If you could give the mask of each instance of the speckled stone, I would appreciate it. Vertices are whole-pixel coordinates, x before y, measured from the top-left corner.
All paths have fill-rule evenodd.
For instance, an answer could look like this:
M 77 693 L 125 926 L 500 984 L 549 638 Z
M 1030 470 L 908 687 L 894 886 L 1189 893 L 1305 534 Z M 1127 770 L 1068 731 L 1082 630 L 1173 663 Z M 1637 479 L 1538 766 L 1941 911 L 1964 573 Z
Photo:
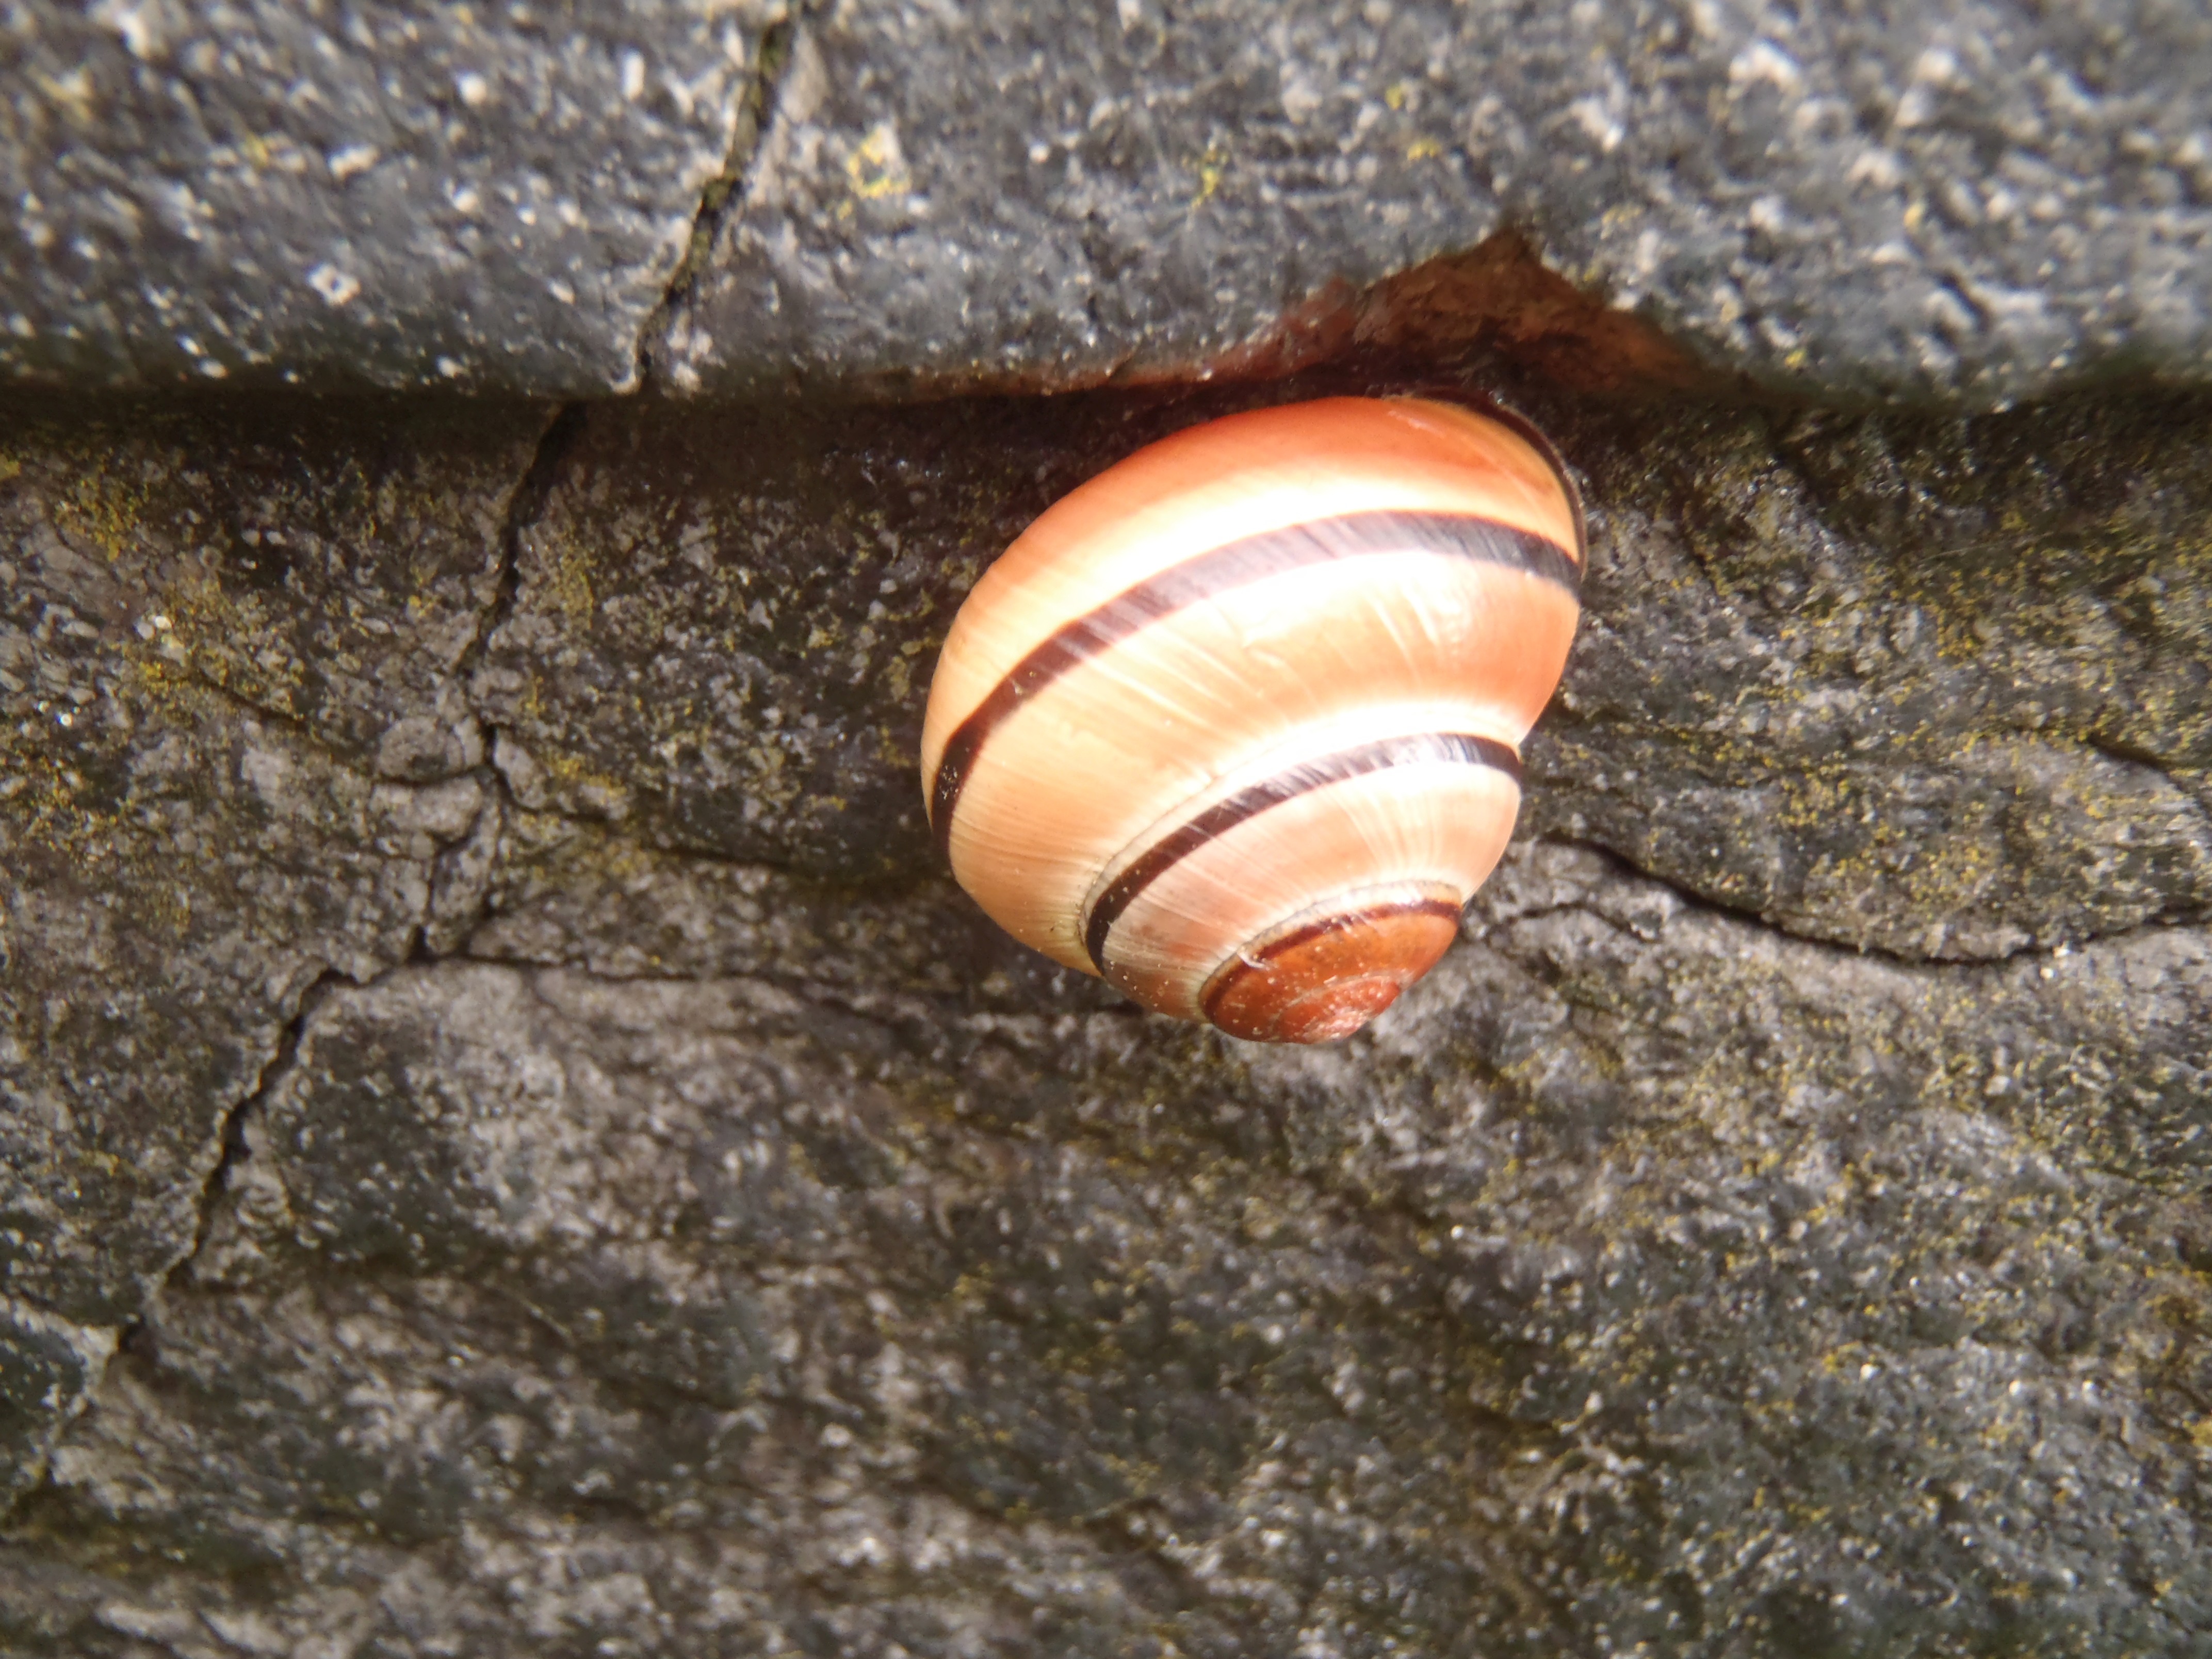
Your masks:
M 685 1654 L 1677 1656 L 2193 1653 L 2212 1629 L 2212 942 L 2207 942 L 2203 400 L 2103 398 L 1969 418 L 1788 412 L 1580 375 L 1605 326 L 1553 295 L 1522 334 L 1446 364 L 1508 387 L 1559 438 L 1593 507 L 1588 623 L 1560 700 L 1530 744 L 1527 831 L 1440 969 L 1350 1046 L 1271 1052 L 1158 1020 L 1012 945 L 927 866 L 910 752 L 930 650 L 989 553 L 1066 484 L 1173 426 L 1253 401 L 1404 380 L 1417 367 L 1384 350 L 1273 385 L 876 409 L 354 405 L 133 410 L 27 424 L 11 451 L 6 910 L 8 1277 L 0 1306 L 0 1646 L 27 1656 L 200 1652 L 205 1632 L 278 1651 Z
M 0 409 L 0 1654 L 15 1659 L 843 1656 L 857 1659 L 2200 1659 L 2212 1646 L 2212 418 L 2204 384 L 2204 19 L 2192 9 L 1470 8 L 1127 3 L 1056 13 L 989 1 L 625 13 L 362 13 L 400 44 L 319 57 L 272 116 L 270 40 L 342 42 L 353 16 L 223 15 L 241 69 L 193 70 L 201 12 L 25 10 L 0 163 L 74 181 L 54 203 L 131 228 L 131 283 L 103 289 L 52 238 L 18 291 L 75 319 L 8 362 L 64 380 L 230 377 L 162 403 L 51 398 Z M 1564 687 L 1529 743 L 1522 834 L 1439 969 L 1346 1046 L 1271 1051 L 1158 1019 L 1011 943 L 933 867 L 913 752 L 933 654 L 979 572 L 1054 497 L 1157 435 L 1255 403 L 1442 383 L 1506 394 L 1559 441 L 1591 509 L 1586 619 Z M 619 173 L 560 237 L 380 308 L 449 254 L 447 186 L 548 192 Z M 665 289 L 653 397 L 580 402 L 313 398 L 237 385 L 293 372 L 416 386 L 453 337 L 491 343 L 454 379 L 583 392 L 619 386 Z M 368 190 L 392 286 L 268 307 L 252 261 Z M 228 123 L 312 167 L 166 242 L 185 198 L 112 168 L 118 143 L 245 191 Z M 258 363 L 187 352 L 145 319 L 187 308 L 288 328 Z M 430 106 L 459 122 L 362 137 L 361 112 Z M 544 95 L 526 138 L 458 146 Z M 528 44 L 473 92 L 470 52 Z
M 1517 854 L 1471 918 L 1469 941 L 1365 1037 L 1328 1053 L 1256 1051 L 1005 973 L 942 886 L 866 900 L 585 837 L 495 901 L 486 942 L 546 960 L 416 966 L 317 1004 L 292 1063 L 252 1114 L 204 1249 L 107 1376 L 0 1560 L 57 1567 L 0 1625 L 26 1652 L 120 1652 L 150 1632 L 243 1626 L 278 1644 L 356 1639 L 374 1651 L 715 1653 L 998 1654 L 1881 1654 L 1903 1632 L 1973 1651 L 2185 1653 L 2212 1623 L 2204 1442 L 2212 1433 L 2204 1158 L 2170 1155 L 2205 1110 L 2170 1068 L 2203 1063 L 2212 957 L 2203 933 L 2172 929 L 2048 962 L 1911 969 L 1775 935 L 1570 847 Z
M 957 7 L 839 4 L 804 18 L 743 198 L 652 354 L 657 374 L 677 390 L 753 392 L 785 386 L 1060 386 L 1234 368 L 1281 331 L 1348 326 L 1360 290 L 1510 228 L 1531 237 L 1558 271 L 1656 323 L 1709 365 L 1803 395 L 1992 404 L 2119 377 L 2202 378 L 2212 356 L 2212 19 L 2190 3 L 2036 6 L 1993 0 L 1794 9 L 1753 3 L 1472 8 L 1437 0 L 1235 0 L 1055 8 L 988 0 Z
M 634 384 L 641 332 L 685 257 L 703 192 L 727 166 L 765 32 L 782 15 L 781 0 L 643 0 L 613 9 L 586 3 L 465 6 L 145 3 L 73 5 L 27 0 L 0 22 L 8 92 L 0 125 L 0 198 L 9 204 L 9 231 L 0 241 L 0 377 L 80 387 L 213 381 L 397 387 L 448 386 L 539 395 L 600 394 Z
M 103 417 L 15 412 L 0 460 L 0 1488 L 37 1474 L 46 1442 L 152 1289 L 192 1246 L 228 1114 L 258 1086 L 308 987 L 325 975 L 366 979 L 472 922 L 498 803 L 456 675 L 496 595 L 506 501 L 527 468 L 544 411 L 343 406 L 336 413 L 111 409 Z M 411 732 L 406 766 L 391 766 L 396 732 Z
M 1792 933 L 1909 958 L 1990 959 L 2204 915 L 2212 908 L 2212 574 L 2202 532 L 2212 494 L 2200 457 L 2212 434 L 2212 404 L 2171 398 L 2087 402 L 1956 421 L 1825 413 L 1688 415 L 1677 404 L 1579 422 L 1565 404 L 1553 417 L 1596 507 L 1586 620 L 1558 702 L 1528 747 L 1530 826 L 1602 846 L 1711 901 L 1757 914 Z

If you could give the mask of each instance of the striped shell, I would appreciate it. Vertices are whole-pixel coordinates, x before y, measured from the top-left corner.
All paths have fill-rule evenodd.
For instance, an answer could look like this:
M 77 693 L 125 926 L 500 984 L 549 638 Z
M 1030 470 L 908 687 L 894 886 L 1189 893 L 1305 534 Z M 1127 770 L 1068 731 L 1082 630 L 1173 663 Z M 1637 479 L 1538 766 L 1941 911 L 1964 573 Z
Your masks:
M 1217 419 L 1149 447 L 1079 487 L 1039 518 L 979 581 L 952 624 L 931 689 L 922 739 L 923 780 L 935 836 L 961 884 L 1013 936 L 1066 966 L 1100 975 L 1145 1006 L 1261 1041 L 1319 1042 L 1350 1036 L 1435 963 L 1455 938 L 1462 907 L 1502 855 L 1520 804 L 1519 745 L 1556 686 L 1577 623 L 1583 546 L 1577 503 L 1541 441 L 1490 417 L 1433 401 L 1343 398 Z

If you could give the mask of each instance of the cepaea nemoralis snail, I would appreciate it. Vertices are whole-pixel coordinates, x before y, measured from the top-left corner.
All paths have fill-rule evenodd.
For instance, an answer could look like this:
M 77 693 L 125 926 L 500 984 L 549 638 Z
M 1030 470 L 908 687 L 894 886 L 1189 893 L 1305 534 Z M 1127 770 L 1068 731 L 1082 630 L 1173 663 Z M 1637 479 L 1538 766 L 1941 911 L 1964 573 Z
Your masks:
M 930 691 L 921 752 L 932 826 L 959 883 L 1013 936 L 1064 965 L 1101 975 L 1145 1006 L 1263 1041 L 1326 1042 L 1356 1031 L 1437 961 L 1455 936 L 1462 907 L 1503 854 L 1520 804 L 1519 745 L 1557 685 L 1577 623 L 1583 546 L 1578 502 L 1547 444 L 1516 423 L 1433 400 L 1340 398 L 1219 418 L 1152 445 L 1080 486 L 1039 517 L 978 582 L 951 625 Z

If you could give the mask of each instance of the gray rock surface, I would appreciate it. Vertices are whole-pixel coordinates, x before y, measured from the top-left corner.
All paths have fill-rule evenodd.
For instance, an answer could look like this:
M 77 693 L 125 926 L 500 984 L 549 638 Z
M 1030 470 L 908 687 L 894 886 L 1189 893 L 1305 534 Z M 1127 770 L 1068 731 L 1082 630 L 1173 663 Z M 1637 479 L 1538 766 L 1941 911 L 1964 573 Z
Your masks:
M 2043 9 L 1996 0 L 1812 9 L 1712 3 L 1517 11 L 1408 0 L 933 5 L 676 0 L 624 8 L 300 8 L 40 1 L 15 9 L 0 37 L 11 93 L 0 110 L 0 190 L 17 215 L 0 260 L 0 374 L 63 385 L 292 381 L 589 395 L 631 386 L 644 349 L 669 386 L 726 392 L 805 386 L 1045 387 L 1236 370 L 1376 324 L 1376 284 L 1508 233 L 1530 238 L 1553 270 L 1660 325 L 1711 367 L 1805 394 L 1997 402 L 2117 377 L 2201 377 L 2212 344 L 2212 21 L 2177 3 Z M 1470 296 L 1491 325 L 1513 325 L 1511 294 Z
M 2212 415 L 2203 399 L 2082 402 L 1963 422 L 1797 415 L 1685 419 L 1672 407 L 1577 428 L 1560 411 L 1599 513 L 1589 616 L 1557 708 L 1532 750 L 1531 823 L 1608 847 L 1669 881 L 1805 935 L 1911 957 L 1986 959 L 2205 915 L 2212 901 L 2212 628 L 2201 531 L 2212 493 L 2201 459 Z
M 2178 930 L 1996 967 L 1908 969 L 1776 936 L 1571 848 L 1521 854 L 1477 908 L 1468 944 L 1370 1039 L 1325 1054 L 1247 1050 L 999 971 L 942 889 L 856 905 L 803 884 L 634 852 L 611 911 L 603 842 L 581 890 L 544 872 L 492 925 L 579 966 L 420 965 L 319 1002 L 288 1069 L 252 1112 L 205 1248 L 127 1348 L 15 1528 L 14 1560 L 66 1566 L 15 1607 L 9 1637 L 26 1652 L 189 1651 L 210 1632 L 286 1651 L 318 1640 L 372 1652 L 1291 1653 L 1889 1653 L 1901 1639 L 1964 1652 L 2188 1652 L 2212 1620 L 2212 1314 L 2202 1169 L 2161 1149 L 2204 1097 L 2155 1083 L 2212 1015 L 2212 941 Z M 605 970 L 653 932 L 690 940 L 638 977 Z M 2056 1080 L 2097 1070 L 2077 1109 Z
M 2186 3 L 2033 6 L 1990 0 L 1796 8 L 1729 3 L 1503 9 L 1426 0 L 1235 0 L 1042 9 L 1013 0 L 951 7 L 842 3 L 802 20 L 766 137 L 704 272 L 673 310 L 653 365 L 674 388 L 746 393 L 791 386 L 1048 386 L 1175 376 L 1274 352 L 1279 330 L 1328 335 L 1354 327 L 1359 290 L 1510 228 L 1530 235 L 1554 269 L 1658 324 L 1709 364 L 1805 395 L 1996 402 L 2118 377 L 2202 378 L 2212 350 L 2212 22 Z M 1490 295 L 1492 320 L 1510 324 L 1510 303 Z
M 1595 507 L 1589 621 L 1560 702 L 1530 747 L 1530 835 L 1470 915 L 1467 942 L 1370 1035 L 1338 1051 L 1266 1052 L 1155 1020 L 1014 947 L 925 868 L 910 768 L 928 653 L 989 550 L 1053 492 L 1162 429 L 1245 402 L 1402 375 L 1378 359 L 1269 387 L 866 410 L 356 408 L 52 419 L 13 451 L 8 947 L 10 1237 L 0 1421 L 17 1495 L 0 1550 L 0 1650 L 14 1653 L 1630 1654 L 2196 1653 L 2212 1632 L 2212 945 L 2206 918 L 2203 401 L 2084 403 L 1961 420 L 1783 413 L 1567 391 L 1492 361 L 1572 454 Z
M 0 22 L 0 198 L 9 203 L 10 234 L 0 241 L 0 376 L 80 386 L 201 380 L 414 386 L 449 384 L 550 395 L 601 393 L 634 382 L 641 334 L 685 256 L 703 191 L 726 168 L 765 31 L 781 17 L 781 0 L 647 0 L 614 9 L 587 4 L 304 7 L 279 1 L 111 0 L 84 6 L 27 0 Z
M 1123 3 L 1056 14 L 983 2 L 562 12 L 19 8 L 0 149 L 22 210 L 0 272 L 7 370 L 71 391 L 0 410 L 0 1656 L 757 1656 L 1808 1659 L 2197 1657 L 2212 1650 L 2212 667 L 2205 18 L 2190 8 L 1644 9 Z M 1276 1052 L 1159 1021 L 1012 945 L 933 870 L 913 771 L 929 665 L 960 597 L 1027 519 L 1073 483 L 1165 431 L 1257 402 L 1444 383 L 1504 392 L 1559 440 L 1591 507 L 1586 623 L 1561 694 L 1529 745 L 1523 833 L 1439 970 L 1350 1045 Z M 600 392 L 625 383 L 647 337 L 662 397 L 583 403 L 238 394 L 258 377 Z M 380 276 L 343 299 L 272 273 L 371 241 Z M 99 401 L 94 384 L 209 376 L 222 397 Z M 849 396 L 1110 381 L 1168 383 L 884 404 Z
M 146 1295 L 191 1247 L 228 1113 L 255 1089 L 309 986 L 325 974 L 366 979 L 473 919 L 495 802 L 455 676 L 498 590 L 506 502 L 528 464 L 544 413 L 346 406 L 265 416 L 140 410 L 97 420 L 15 417 L 0 461 L 0 1489 L 36 1474 L 46 1439 Z

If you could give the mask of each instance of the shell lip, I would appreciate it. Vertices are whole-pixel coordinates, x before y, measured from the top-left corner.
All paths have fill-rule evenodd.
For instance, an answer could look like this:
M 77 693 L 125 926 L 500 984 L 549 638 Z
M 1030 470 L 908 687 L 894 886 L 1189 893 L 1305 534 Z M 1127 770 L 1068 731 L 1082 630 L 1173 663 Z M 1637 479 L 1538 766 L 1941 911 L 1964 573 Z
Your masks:
M 1312 905 L 1237 948 L 1206 981 L 1196 1000 L 1206 1020 L 1231 1035 L 1252 1041 L 1305 1043 L 1339 1041 L 1353 1034 L 1387 1008 L 1441 957 L 1457 935 L 1466 896 L 1443 884 L 1422 882 L 1346 891 Z

